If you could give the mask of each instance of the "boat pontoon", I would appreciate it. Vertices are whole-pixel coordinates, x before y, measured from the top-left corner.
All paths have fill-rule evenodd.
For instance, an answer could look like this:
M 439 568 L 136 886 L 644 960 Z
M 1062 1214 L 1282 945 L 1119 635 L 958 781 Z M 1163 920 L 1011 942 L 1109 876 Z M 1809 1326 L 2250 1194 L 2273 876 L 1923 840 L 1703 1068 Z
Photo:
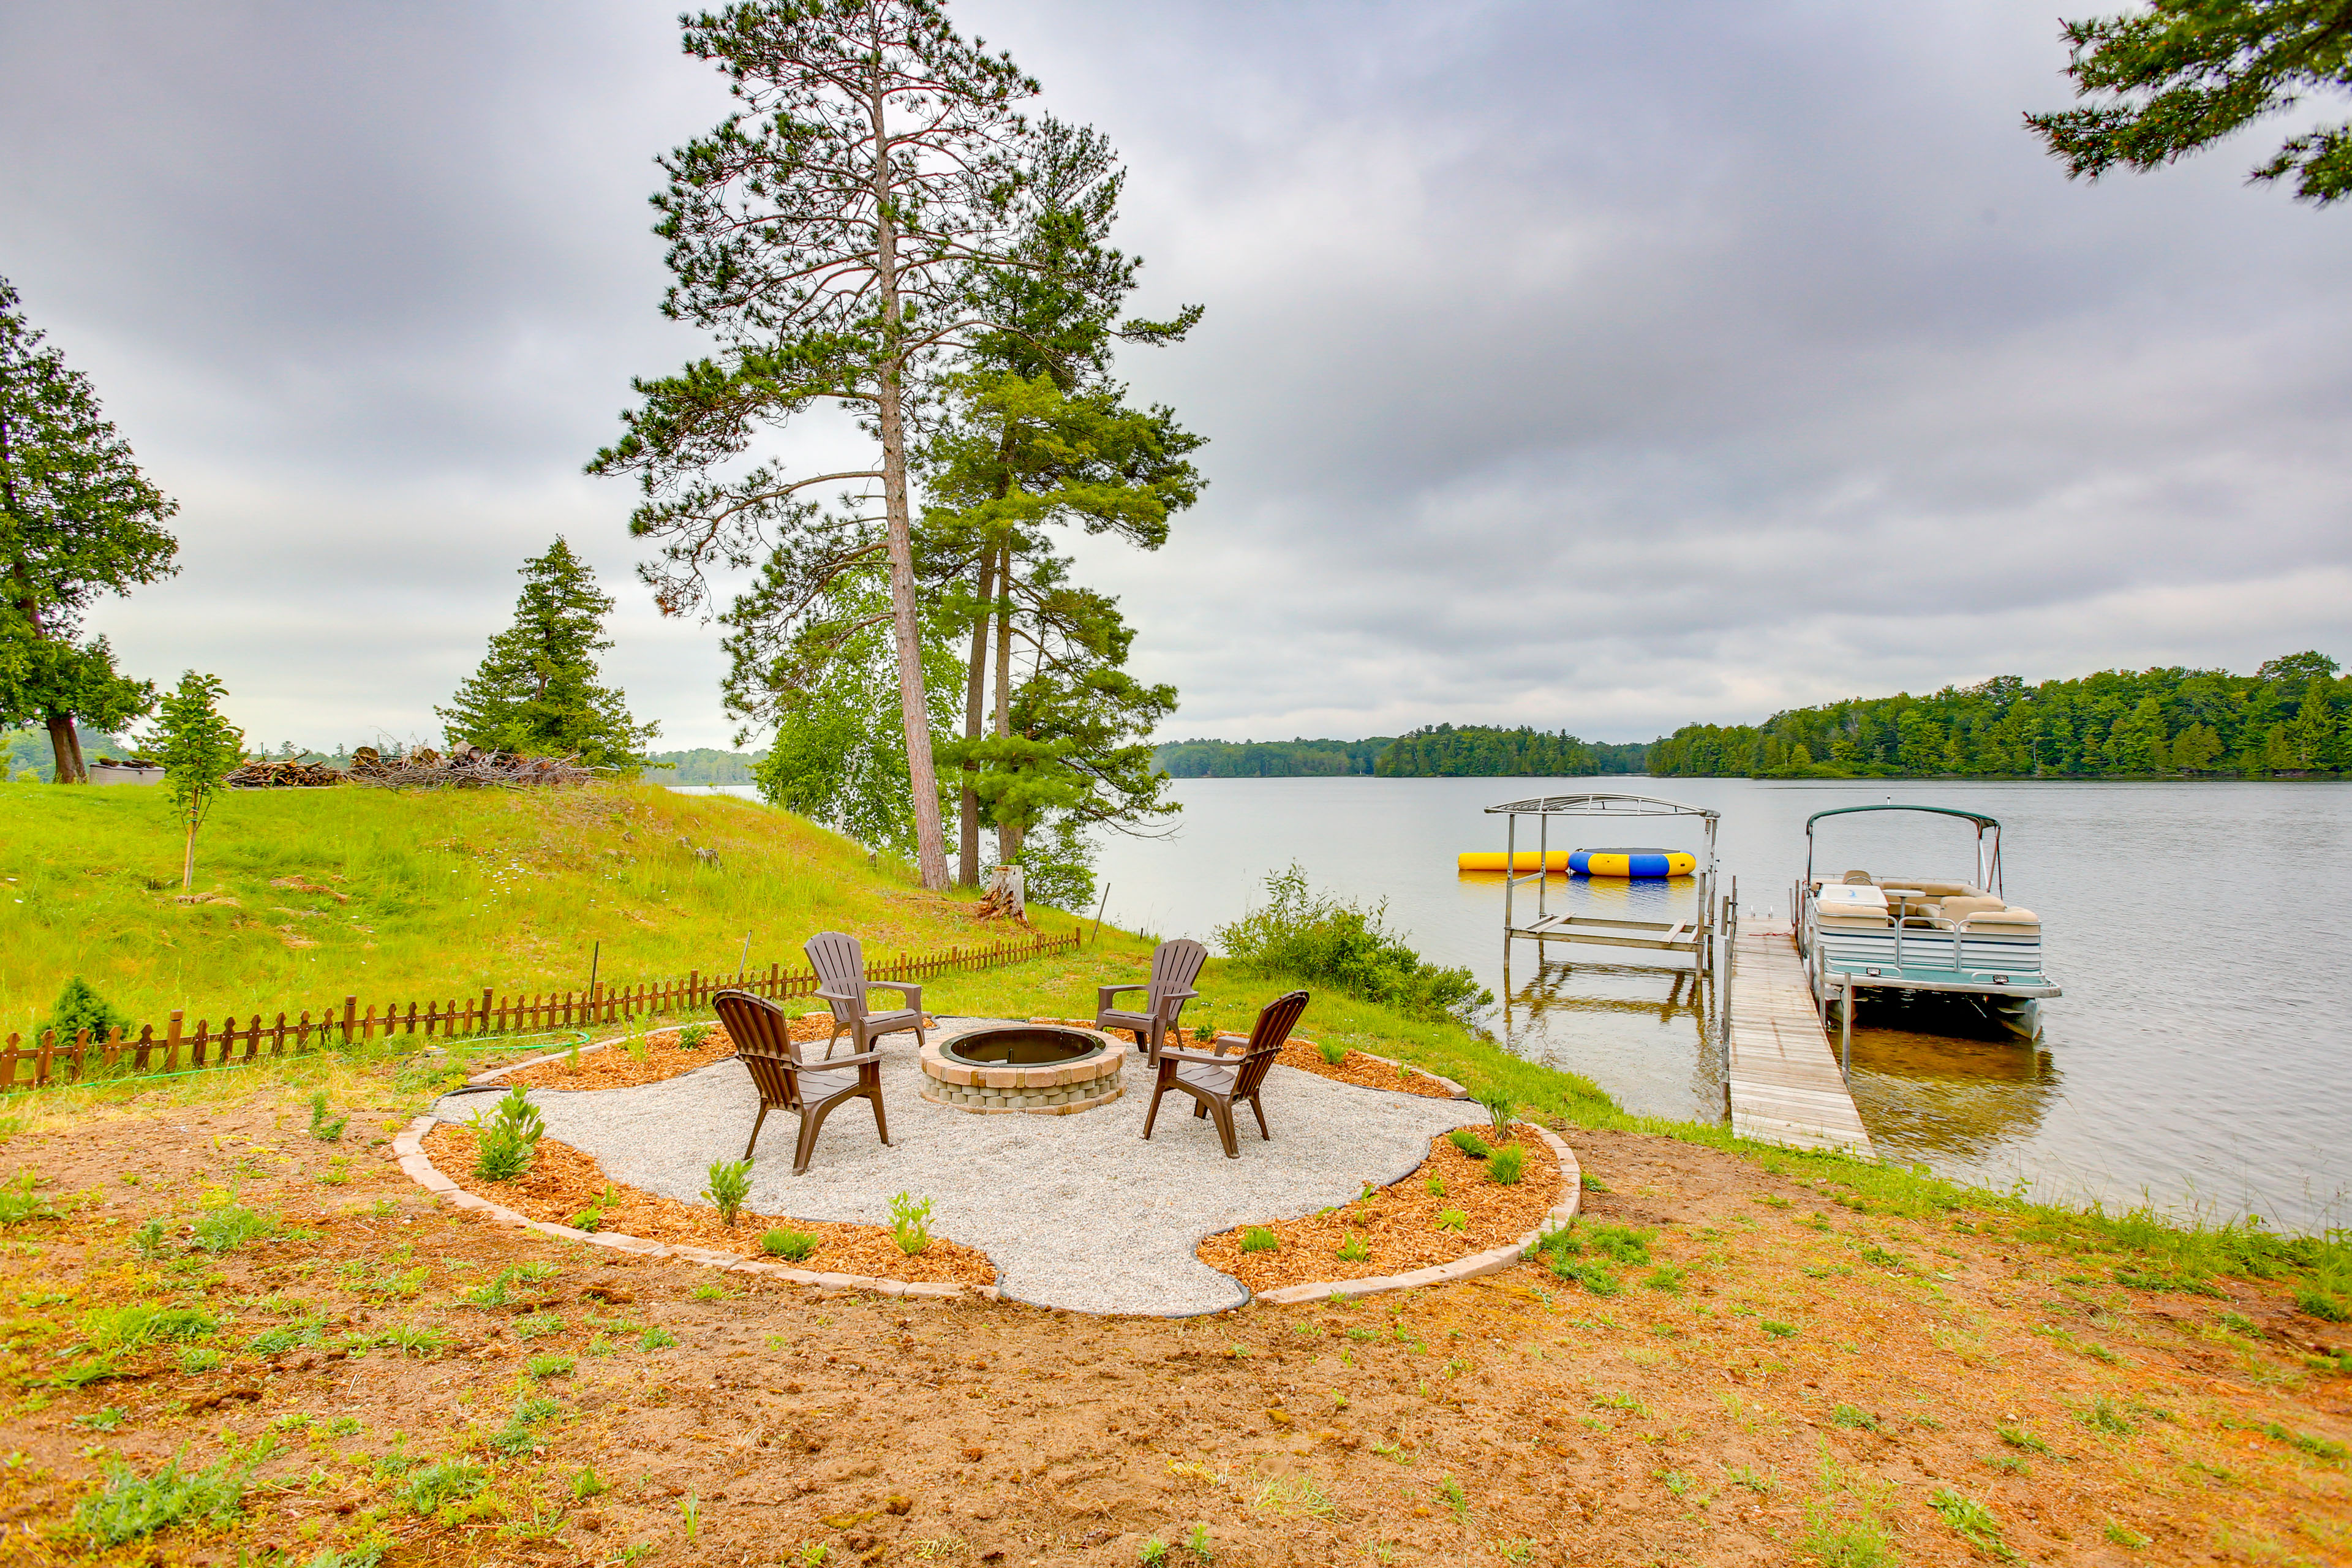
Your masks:
M 2039 1000 L 2063 994 L 2043 970 L 2042 922 L 2034 912 L 2008 905 L 2003 900 L 2000 823 L 1990 816 L 1951 808 L 1889 804 L 1823 810 L 1808 818 L 1806 870 L 1791 902 L 1798 913 L 1797 936 L 1817 1003 L 1851 1026 L 1853 1000 L 1865 989 L 1943 996 L 1963 1004 L 2028 1041 L 2040 1036 Z M 1814 826 L 1825 817 L 1879 811 L 1914 811 L 1956 818 L 1973 824 L 1977 838 L 1974 880 L 1867 872 L 1816 873 Z

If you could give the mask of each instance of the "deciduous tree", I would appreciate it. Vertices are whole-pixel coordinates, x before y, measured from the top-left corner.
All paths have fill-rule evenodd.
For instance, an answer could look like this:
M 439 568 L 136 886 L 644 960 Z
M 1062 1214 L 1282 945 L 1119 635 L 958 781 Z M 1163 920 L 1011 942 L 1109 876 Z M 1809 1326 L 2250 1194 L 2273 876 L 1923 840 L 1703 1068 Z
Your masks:
M 2100 100 L 2080 108 L 2025 116 L 2026 123 L 2066 165 L 2069 175 L 2095 177 L 2118 165 L 2147 171 L 2197 152 L 2263 118 L 2292 110 L 2315 93 L 2338 97 L 2352 89 L 2352 8 L 2340 0 L 2155 0 L 2143 10 L 2062 24 L 2071 55 L 2067 69 L 2079 97 Z M 2265 183 L 2294 176 L 2296 197 L 2324 206 L 2352 194 L 2352 123 L 2338 123 L 2289 135 L 2272 157 L 2251 171 L 2250 180 Z
M 154 687 L 118 673 L 106 638 L 82 638 L 82 616 L 93 598 L 172 575 L 178 543 L 163 526 L 177 507 L 141 472 L 130 447 L 104 417 L 91 384 L 29 326 L 14 289 L 0 278 L 0 574 L 5 577 L 5 605 L 0 609 L 0 725 L 37 722 L 48 730 L 58 783 L 88 782 L 74 721 L 109 730 L 153 710 Z
M 165 769 L 164 788 L 185 831 L 183 890 L 192 889 L 194 845 L 197 832 L 225 784 L 226 777 L 244 761 L 243 734 L 218 711 L 217 700 L 226 693 L 217 677 L 189 670 L 173 691 L 163 699 L 152 749 Z

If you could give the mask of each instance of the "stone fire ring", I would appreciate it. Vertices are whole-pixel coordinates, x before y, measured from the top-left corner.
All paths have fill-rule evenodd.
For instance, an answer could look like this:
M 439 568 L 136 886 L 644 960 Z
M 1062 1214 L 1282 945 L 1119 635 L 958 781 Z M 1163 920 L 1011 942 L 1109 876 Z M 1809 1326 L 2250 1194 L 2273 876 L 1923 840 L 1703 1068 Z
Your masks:
M 1060 1064 L 976 1066 L 950 1057 L 946 1047 L 957 1040 L 1006 1026 L 991 1022 L 976 1027 L 950 1028 L 929 1035 L 919 1054 L 920 1096 L 929 1102 L 978 1114 L 1062 1115 L 1083 1111 L 1116 1100 L 1123 1093 L 1122 1073 L 1127 1053 L 1121 1041 L 1098 1031 L 1063 1026 L 1024 1026 L 1094 1040 L 1103 1047 L 1093 1054 Z

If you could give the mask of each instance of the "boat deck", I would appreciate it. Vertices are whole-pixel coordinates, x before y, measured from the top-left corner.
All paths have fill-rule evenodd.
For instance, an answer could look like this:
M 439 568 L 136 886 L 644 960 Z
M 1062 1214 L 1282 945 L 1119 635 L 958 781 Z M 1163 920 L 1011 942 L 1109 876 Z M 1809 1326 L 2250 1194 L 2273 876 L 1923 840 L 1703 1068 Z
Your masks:
M 1732 1129 L 1740 1137 L 1800 1147 L 1843 1149 L 1864 1159 L 1874 1158 L 1872 1145 L 1842 1074 L 1833 1047 L 1821 1022 L 1790 927 L 1780 926 L 1747 929 L 1732 940 L 1727 1076 Z

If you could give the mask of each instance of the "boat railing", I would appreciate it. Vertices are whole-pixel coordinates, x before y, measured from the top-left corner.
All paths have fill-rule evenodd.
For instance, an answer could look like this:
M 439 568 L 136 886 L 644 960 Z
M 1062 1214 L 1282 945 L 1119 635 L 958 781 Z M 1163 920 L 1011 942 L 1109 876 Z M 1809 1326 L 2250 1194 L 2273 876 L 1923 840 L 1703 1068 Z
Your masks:
M 1949 950 L 1948 970 L 1955 974 L 1974 974 L 1980 971 L 1999 983 L 2007 979 L 1985 964 L 1970 963 L 1965 943 L 1969 936 L 1992 933 L 1969 927 L 1969 916 L 1911 915 L 1890 918 L 1892 952 L 1886 963 L 1899 972 L 1911 963 L 1939 967 L 1947 942 Z M 1792 907 L 1799 912 L 1796 931 L 1799 947 L 1813 974 L 1816 999 L 1825 1004 L 1830 984 L 1830 956 L 1824 950 L 1819 904 L 1819 889 L 1801 880 L 1792 889 Z M 2012 944 L 2021 963 L 2005 966 L 2018 973 L 2041 973 L 2041 944 L 2038 935 L 2032 942 L 2017 942 Z M 1934 952 L 1934 958 L 1926 957 L 1923 949 Z

